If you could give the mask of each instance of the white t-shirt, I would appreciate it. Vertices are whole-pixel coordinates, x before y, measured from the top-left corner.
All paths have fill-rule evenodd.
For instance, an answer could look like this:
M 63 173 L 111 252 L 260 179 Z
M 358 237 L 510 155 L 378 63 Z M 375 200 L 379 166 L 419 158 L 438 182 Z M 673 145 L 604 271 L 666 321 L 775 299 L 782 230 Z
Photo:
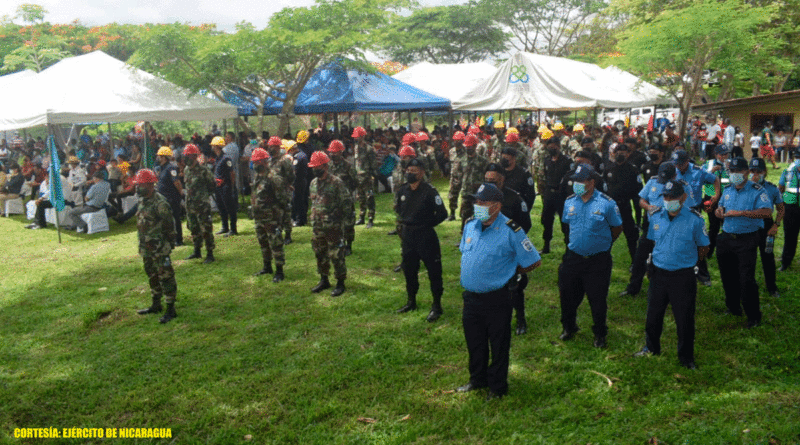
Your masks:
M 785 135 L 781 136 L 777 134 L 774 138 L 774 142 L 773 144 L 776 148 L 780 147 L 784 147 L 786 144 L 786 139 L 787 139 Z
M 759 149 L 761 144 L 761 137 L 757 135 L 756 136 L 752 136 L 750 139 L 750 145 L 751 149 Z

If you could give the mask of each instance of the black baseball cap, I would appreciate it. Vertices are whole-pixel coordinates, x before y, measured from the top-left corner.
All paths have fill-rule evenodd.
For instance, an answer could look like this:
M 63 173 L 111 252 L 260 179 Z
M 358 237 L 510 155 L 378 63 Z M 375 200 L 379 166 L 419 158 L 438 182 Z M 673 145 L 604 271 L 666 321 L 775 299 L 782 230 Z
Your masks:
M 690 158 L 688 153 L 684 150 L 676 150 L 673 154 L 671 158 L 676 164 L 682 164 L 689 161 Z
M 569 178 L 575 181 L 582 182 L 594 178 L 595 172 L 592 166 L 587 164 L 579 164 L 576 169 L 574 174 Z
M 764 159 L 762 158 L 755 157 L 750 160 L 749 167 L 750 170 L 766 171 L 767 169 L 766 164 Z
M 681 197 L 684 193 L 684 187 L 682 181 L 674 180 L 668 180 L 665 184 L 661 195 L 665 198 L 677 198 Z
M 660 165 L 658 171 L 658 177 L 657 182 L 662 184 L 666 184 L 670 180 L 674 179 L 677 174 L 677 169 L 672 162 L 665 162 Z
M 472 195 L 476 200 L 488 202 L 503 202 L 503 193 L 493 184 L 485 183 L 480 185 L 478 189 L 476 194 Z
M 745 171 L 750 169 L 747 162 L 743 157 L 737 157 L 730 160 L 729 169 L 731 171 Z

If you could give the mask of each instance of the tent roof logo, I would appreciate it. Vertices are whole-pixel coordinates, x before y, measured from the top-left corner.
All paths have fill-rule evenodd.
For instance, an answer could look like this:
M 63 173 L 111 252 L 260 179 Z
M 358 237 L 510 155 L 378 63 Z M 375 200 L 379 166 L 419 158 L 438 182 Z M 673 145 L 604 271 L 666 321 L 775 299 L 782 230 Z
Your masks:
M 527 69 L 526 69 L 525 65 L 515 65 L 511 67 L 511 72 L 509 76 L 509 83 L 527 83 L 530 79 L 527 73 Z

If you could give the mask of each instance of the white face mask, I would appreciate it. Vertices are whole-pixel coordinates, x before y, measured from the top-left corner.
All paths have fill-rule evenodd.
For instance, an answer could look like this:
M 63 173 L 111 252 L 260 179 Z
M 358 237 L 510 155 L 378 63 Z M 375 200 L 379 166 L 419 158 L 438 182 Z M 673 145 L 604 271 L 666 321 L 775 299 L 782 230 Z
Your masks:
M 674 213 L 680 210 L 682 206 L 682 204 L 679 199 L 677 200 L 670 200 L 672 201 L 665 200 L 663 201 L 664 207 L 665 210 L 670 213 Z

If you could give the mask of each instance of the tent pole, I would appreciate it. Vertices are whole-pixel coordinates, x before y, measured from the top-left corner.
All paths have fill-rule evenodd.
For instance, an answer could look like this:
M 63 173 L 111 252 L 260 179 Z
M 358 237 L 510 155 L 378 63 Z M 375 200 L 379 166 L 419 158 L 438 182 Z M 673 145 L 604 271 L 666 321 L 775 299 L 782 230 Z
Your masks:
M 421 123 L 423 128 L 427 127 L 426 126 L 425 123 L 425 113 L 423 109 L 420 113 L 421 115 Z
M 448 128 L 445 137 L 449 137 L 453 134 L 454 130 L 454 114 L 452 108 L 448 110 Z
M 575 110 L 574 115 L 574 120 L 573 124 L 577 124 L 578 122 L 578 110 Z
M 63 243 L 62 242 L 60 229 L 59 216 L 59 212 L 56 206 L 52 206 L 55 214 L 55 224 L 57 229 L 58 239 L 59 244 Z M 53 138 L 52 148 L 51 144 L 47 143 L 48 151 L 52 151 L 50 148 L 57 150 L 54 134 L 52 129 L 52 125 L 48 124 L 47 126 L 48 132 L 49 137 Z M 53 166 L 49 166 L 50 173 L 48 180 L 48 185 L 52 183 L 52 174 L 55 170 Z M 58 154 L 48 153 L 50 154 L 51 164 L 54 157 L 58 158 Z M 60 172 L 56 172 L 56 179 L 60 181 L 61 177 Z M 51 195 L 51 203 L 55 201 L 55 197 Z M 62 191 L 62 197 L 63 195 L 63 189 Z
M 408 131 L 410 131 L 413 129 L 411 128 L 412 122 L 411 112 L 409 109 L 407 113 L 408 117 Z
M 364 113 L 363 124 L 366 129 L 369 125 L 368 124 L 368 118 L 369 114 L 368 113 Z
M 107 123 L 108 129 L 108 148 L 108 152 L 110 156 L 110 159 L 113 158 L 113 143 L 112 130 L 111 123 L 109 122 Z
M 337 112 L 335 113 L 334 114 L 334 128 L 335 136 L 336 134 L 337 138 L 342 136 L 339 135 L 340 130 L 339 129 L 339 125 L 338 112 Z

